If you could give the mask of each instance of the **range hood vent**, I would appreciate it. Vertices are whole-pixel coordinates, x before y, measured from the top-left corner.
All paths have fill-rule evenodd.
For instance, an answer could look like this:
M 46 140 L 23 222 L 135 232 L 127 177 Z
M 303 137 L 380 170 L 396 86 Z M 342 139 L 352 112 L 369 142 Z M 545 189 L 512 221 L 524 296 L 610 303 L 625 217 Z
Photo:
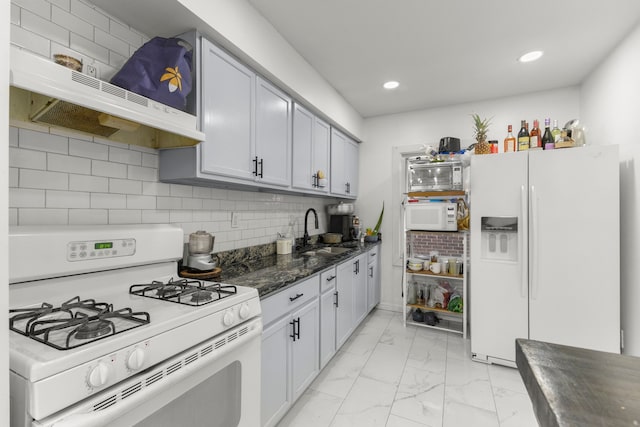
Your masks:
M 30 121 L 72 129 L 122 142 L 160 148 L 194 145 L 204 140 L 204 133 L 197 131 L 197 117 L 111 84 L 57 64 L 47 59 L 22 50 L 12 44 L 11 49 L 11 111 L 13 119 Z

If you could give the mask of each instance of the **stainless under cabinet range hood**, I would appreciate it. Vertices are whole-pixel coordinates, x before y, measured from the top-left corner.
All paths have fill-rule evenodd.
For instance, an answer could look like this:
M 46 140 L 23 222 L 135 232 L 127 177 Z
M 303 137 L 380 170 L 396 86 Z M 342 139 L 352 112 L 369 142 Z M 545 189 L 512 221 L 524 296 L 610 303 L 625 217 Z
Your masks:
M 192 115 L 61 65 L 12 45 L 10 53 L 10 80 L 11 88 L 10 111 L 12 121 L 30 121 L 52 126 L 72 129 L 115 141 L 157 148 L 165 148 L 195 145 L 204 139 L 204 134 L 197 130 L 197 118 Z

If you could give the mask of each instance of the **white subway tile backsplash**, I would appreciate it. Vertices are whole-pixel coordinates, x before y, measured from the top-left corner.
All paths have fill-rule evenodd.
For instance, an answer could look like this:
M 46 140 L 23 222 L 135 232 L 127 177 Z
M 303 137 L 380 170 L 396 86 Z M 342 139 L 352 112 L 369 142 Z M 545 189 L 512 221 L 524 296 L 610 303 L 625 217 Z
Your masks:
M 134 194 L 142 195 L 142 185 L 141 181 L 137 181 L 124 179 L 110 178 L 109 181 L 109 193 Z
M 45 19 L 50 19 L 51 13 L 51 6 L 49 2 L 44 0 L 12 0 L 12 3 Z
M 69 138 L 69 154 L 75 156 L 80 157 L 84 157 L 92 159 L 101 160 L 108 160 L 108 147 L 102 144 L 99 144 L 73 138 Z
M 128 56 L 124 56 L 117 53 L 113 51 L 109 51 L 109 65 L 114 68 L 118 70 L 122 68 L 127 61 L 128 60 Z M 112 77 L 110 75 L 109 79 Z
M 142 186 L 144 195 L 166 196 L 170 196 L 170 184 L 157 182 L 144 182 L 143 180 Z
M 69 209 L 69 225 L 93 225 L 100 224 L 104 225 L 108 224 L 108 209 Z
M 142 165 L 142 156 L 140 152 L 135 151 L 119 147 L 109 146 L 109 162 L 123 163 L 131 165 Z
M 27 10 L 23 10 L 21 14 L 21 24 L 22 28 L 38 34 L 52 41 L 54 41 L 63 45 L 68 46 L 69 42 L 69 30 L 55 23 L 50 21 L 50 17 L 48 16 L 44 18 Z
M 198 222 L 210 222 L 211 220 L 211 212 L 207 210 L 199 210 L 193 212 L 193 221 Z
M 108 63 L 109 57 L 109 50 L 106 48 L 86 38 L 74 33 L 71 33 L 69 47 L 93 58 L 104 63 Z
M 171 196 L 178 197 L 192 197 L 193 193 L 193 188 L 192 186 L 177 184 L 170 184 L 170 192 Z
M 46 190 L 46 208 L 90 208 L 90 193 L 86 192 L 68 191 Z
M 236 210 L 236 202 L 232 201 L 225 200 L 221 200 L 220 203 L 220 208 L 221 210 L 230 211 Z M 232 194 L 233 194 L 233 192 L 229 193 Z
M 193 221 L 193 214 L 191 211 L 185 210 L 171 210 L 170 213 L 170 221 L 171 223 L 182 222 L 189 222 L 189 223 Z
M 67 12 L 71 11 L 70 10 L 70 0 L 49 0 L 50 3 Z
M 126 209 L 126 195 L 119 194 L 99 193 L 91 193 L 90 199 L 91 201 L 91 208 L 102 209 Z
M 142 223 L 170 223 L 170 215 L 168 210 L 142 210 Z
M 92 39 L 94 30 L 91 24 L 69 13 L 68 9 L 64 9 L 56 6 L 52 6 L 52 22 L 65 28 L 72 32 L 81 36 L 87 39 Z M 66 44 L 68 45 L 69 41 L 67 40 Z
M 50 40 L 46 39 L 46 38 L 24 29 L 16 25 L 12 24 L 10 30 L 10 37 L 11 43 L 44 57 L 50 57 Z
M 34 188 L 47 189 L 68 190 L 68 174 L 57 172 L 24 169 L 20 169 L 19 176 L 19 186 L 22 188 Z
M 156 209 L 156 197 L 151 196 L 133 195 L 127 195 L 127 209 Z
M 91 171 L 92 175 L 114 178 L 126 178 L 127 174 L 127 166 L 124 164 L 120 164 L 97 160 L 93 160 L 91 164 Z
M 24 168 L 46 170 L 47 162 L 47 153 L 39 151 L 29 150 L 12 147 L 9 148 L 9 167 Z
M 45 190 L 14 188 L 9 188 L 9 205 L 18 208 L 45 208 Z
M 212 189 L 207 187 L 193 187 L 193 197 L 198 198 L 205 198 L 210 199 L 212 196 Z
M 182 199 L 178 197 L 171 197 L 157 196 L 157 209 L 182 209 Z
M 142 153 L 142 166 L 145 167 L 155 168 L 157 169 L 159 165 L 158 155 L 157 154 L 147 153 Z
M 201 199 L 187 198 L 183 198 L 182 201 L 182 208 L 185 209 L 195 210 L 199 210 L 203 209 L 203 200 Z
M 128 166 L 128 179 L 138 180 L 143 181 L 151 181 L 153 182 L 158 180 L 157 168 L 153 168 L 137 166 Z
M 138 224 L 142 222 L 142 216 L 140 210 L 128 210 L 109 209 L 109 224 Z
M 9 187 L 18 187 L 19 183 L 19 169 L 14 167 L 10 167 L 9 170 Z
M 220 200 L 204 199 L 203 202 L 203 209 L 213 210 L 217 210 L 221 209 L 221 202 Z
M 18 128 L 14 126 L 10 126 L 9 129 L 9 146 L 16 147 L 18 147 L 19 143 L 19 128 Z
M 109 17 L 96 8 L 78 0 L 70 0 L 70 12 L 74 15 L 86 21 L 96 27 L 105 31 L 109 31 Z
M 62 154 L 68 154 L 68 138 L 47 133 L 20 128 L 18 136 L 19 146 L 21 148 L 31 149 Z
M 8 217 L 9 215 L 9 225 L 11 226 L 15 226 L 19 225 L 18 216 L 18 209 L 16 208 L 9 208 Z
M 68 209 L 51 209 L 29 208 L 20 208 L 18 211 L 18 219 L 19 225 L 64 225 L 68 224 Z
M 102 46 L 123 56 L 129 56 L 129 44 L 103 30 L 96 28 L 94 35 L 94 41 L 98 44 Z
M 21 9 L 16 5 L 12 3 L 10 9 L 10 23 L 18 26 L 20 25 L 20 21 Z
M 142 36 L 138 33 L 132 30 L 127 26 L 111 18 L 110 23 L 110 28 L 109 30 L 111 35 L 118 38 L 126 43 L 135 47 L 138 47 L 142 45 Z M 128 50 L 124 55 L 129 56 Z
M 93 176 L 70 174 L 69 177 L 69 190 L 74 191 L 81 191 L 101 193 L 107 193 L 109 190 L 109 179 L 105 177 L 101 177 Z
M 51 171 L 63 172 L 89 175 L 91 172 L 91 160 L 89 159 L 51 153 L 47 153 L 47 169 Z

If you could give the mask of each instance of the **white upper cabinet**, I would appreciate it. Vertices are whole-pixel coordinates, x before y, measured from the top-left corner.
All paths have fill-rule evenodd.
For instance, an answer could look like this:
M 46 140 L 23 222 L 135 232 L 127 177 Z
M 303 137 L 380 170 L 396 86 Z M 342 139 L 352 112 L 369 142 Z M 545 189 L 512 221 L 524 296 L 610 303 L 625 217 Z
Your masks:
M 258 76 L 256 90 L 255 153 L 252 162 L 256 164 L 256 181 L 287 187 L 291 185 L 291 149 L 292 101 L 288 96 Z
M 359 148 L 357 143 L 336 129 L 331 129 L 331 174 L 330 181 L 331 194 L 340 197 L 350 198 L 354 199 L 357 198 L 359 165 L 358 167 L 359 153 Z
M 295 103 L 293 119 L 293 148 L 292 177 L 292 187 L 312 193 L 327 193 L 328 189 L 330 137 L 330 126 L 299 105 Z
M 202 39 L 202 68 L 203 72 L 201 94 L 202 129 L 206 136 L 206 141 L 201 144 L 201 166 L 203 172 L 249 180 L 253 180 L 255 176 L 252 154 L 255 150 L 254 130 L 254 107 L 256 76 L 252 71 L 219 49 L 206 39 Z

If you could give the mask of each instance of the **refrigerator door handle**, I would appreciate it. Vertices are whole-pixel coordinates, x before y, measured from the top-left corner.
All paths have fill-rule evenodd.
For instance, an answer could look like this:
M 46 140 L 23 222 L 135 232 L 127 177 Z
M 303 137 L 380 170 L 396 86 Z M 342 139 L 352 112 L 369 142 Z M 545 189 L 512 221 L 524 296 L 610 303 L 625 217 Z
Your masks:
M 530 265 L 531 271 L 530 276 L 530 298 L 534 300 L 537 298 L 538 288 L 537 280 L 538 276 L 537 272 L 538 264 L 538 214 L 535 187 L 531 184 L 530 193 L 531 203 L 530 201 L 532 218 L 531 225 L 531 230 L 530 234 L 531 238 L 531 261 Z
M 524 248 L 525 243 L 526 239 L 526 231 L 523 226 L 521 229 L 522 236 L 520 238 L 519 253 L 521 276 L 521 296 L 526 299 L 527 295 L 527 288 L 528 278 L 527 276 L 528 272 L 526 267 L 528 263 L 523 258 L 525 253 Z M 527 224 L 527 195 L 525 185 L 521 185 L 521 212 L 522 225 Z

